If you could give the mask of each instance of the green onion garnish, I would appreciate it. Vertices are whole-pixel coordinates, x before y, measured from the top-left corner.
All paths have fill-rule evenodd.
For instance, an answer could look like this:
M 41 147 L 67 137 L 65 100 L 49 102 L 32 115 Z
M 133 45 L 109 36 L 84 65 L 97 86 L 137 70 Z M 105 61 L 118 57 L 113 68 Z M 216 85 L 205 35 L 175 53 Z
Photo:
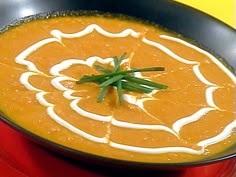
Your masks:
M 101 91 L 97 99 L 97 102 L 101 102 L 105 97 L 110 86 L 112 87 L 116 87 L 117 90 L 118 100 L 121 105 L 122 101 L 122 96 L 123 90 L 127 90 L 136 92 L 145 93 L 149 93 L 157 89 L 161 90 L 162 89 L 167 89 L 168 86 L 158 83 L 153 82 L 145 79 L 134 77 L 132 74 L 136 72 L 142 72 L 159 71 L 163 71 L 166 69 L 163 67 L 158 67 L 144 68 L 125 70 L 121 70 L 121 64 L 127 53 L 123 53 L 120 58 L 116 57 L 117 56 L 113 57 L 114 66 L 114 70 L 111 70 L 99 65 L 95 65 L 95 68 L 99 71 L 103 72 L 105 74 L 95 75 L 85 75 L 77 81 L 75 83 L 80 84 L 88 82 L 94 82 L 98 84 L 101 89 Z

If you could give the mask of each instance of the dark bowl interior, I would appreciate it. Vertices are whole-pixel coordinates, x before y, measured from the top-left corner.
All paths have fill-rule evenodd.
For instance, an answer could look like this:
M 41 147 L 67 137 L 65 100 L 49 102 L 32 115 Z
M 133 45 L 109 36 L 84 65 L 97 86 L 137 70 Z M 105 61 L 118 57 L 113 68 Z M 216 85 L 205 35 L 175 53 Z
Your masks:
M 222 22 L 212 17 L 187 6 L 168 0 L 147 0 L 143 1 L 129 0 L 130 1 L 122 0 L 117 1 L 105 0 L 89 0 L 91 1 L 83 0 L 76 1 L 64 0 L 57 0 L 53 1 L 43 0 L 33 0 L 17 1 L 10 0 L 6 1 L 0 1 L 0 26 L 3 30 L 9 28 L 7 27 L 17 24 L 12 21 L 28 15 L 35 15 L 35 14 L 55 11 L 82 10 L 97 10 L 101 12 L 107 12 L 123 14 L 150 21 L 182 35 L 196 42 L 203 47 L 207 49 L 225 60 L 225 61 L 235 73 L 236 67 L 236 30 L 235 30 Z M 215 156 L 201 161 L 184 163 L 166 164 L 145 163 L 133 162 L 111 159 L 93 155 L 74 150 L 54 143 L 47 140 L 24 129 L 19 125 L 14 124 L 2 114 L 0 114 L 1 120 L 16 129 L 27 137 L 33 141 L 54 152 L 59 155 L 84 162 L 97 165 L 123 168 L 138 169 L 181 169 L 185 167 L 202 165 L 224 160 L 231 158 L 236 157 L 236 143 L 234 146 Z

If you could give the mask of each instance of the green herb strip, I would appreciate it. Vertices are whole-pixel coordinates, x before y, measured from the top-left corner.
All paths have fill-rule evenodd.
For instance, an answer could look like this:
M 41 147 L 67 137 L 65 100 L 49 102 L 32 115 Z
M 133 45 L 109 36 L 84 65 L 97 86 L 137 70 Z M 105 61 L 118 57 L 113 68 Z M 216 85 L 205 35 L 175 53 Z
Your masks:
M 127 53 L 123 53 L 120 58 L 116 57 L 117 56 L 113 57 L 114 66 L 114 70 L 110 70 L 99 65 L 95 65 L 95 69 L 104 73 L 105 74 L 95 75 L 85 75 L 77 81 L 75 83 L 80 84 L 88 82 L 94 82 L 98 84 L 101 89 L 101 91 L 97 99 L 97 102 L 101 102 L 105 97 L 107 93 L 110 86 L 115 87 L 116 87 L 119 104 L 123 103 L 122 102 L 122 98 L 123 90 L 127 90 L 137 92 L 145 93 L 149 93 L 153 91 L 153 90 L 160 89 L 160 90 L 169 88 L 168 87 L 168 86 L 158 83 L 150 81 L 145 79 L 139 78 L 132 76 L 133 73 L 138 72 L 148 72 L 159 71 L 163 71 L 166 69 L 163 67 L 158 67 L 144 68 L 125 70 L 121 70 L 120 67 L 123 60 L 124 60 Z

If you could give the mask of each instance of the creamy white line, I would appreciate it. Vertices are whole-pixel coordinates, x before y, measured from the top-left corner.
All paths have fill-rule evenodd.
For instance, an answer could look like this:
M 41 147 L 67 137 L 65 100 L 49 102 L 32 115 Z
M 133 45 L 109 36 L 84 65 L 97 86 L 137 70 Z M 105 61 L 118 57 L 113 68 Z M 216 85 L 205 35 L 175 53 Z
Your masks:
M 236 129 L 236 120 L 234 120 L 234 121 L 227 125 L 221 133 L 215 136 L 208 139 L 202 141 L 197 144 L 198 145 L 204 147 L 214 144 L 215 144 L 229 137 L 229 136 L 233 130 L 235 127 Z
M 60 74 L 61 71 L 66 69 L 73 65 L 79 64 L 82 65 L 86 65 L 90 67 L 92 67 L 96 61 L 97 62 L 104 64 L 108 64 L 113 62 L 113 58 L 102 59 L 102 58 L 94 56 L 95 57 L 91 57 L 86 60 L 76 59 L 69 59 L 65 60 L 60 63 L 53 66 L 50 70 L 50 74 L 54 75 L 55 76 L 62 76 L 62 74 Z
M 60 41 L 58 39 L 54 38 L 47 38 L 49 39 L 45 39 L 38 42 L 29 47 L 19 54 L 15 59 L 16 63 L 20 63 L 19 64 L 27 66 L 27 68 L 30 72 L 31 71 L 38 73 L 44 74 L 43 72 L 39 71 L 35 65 L 31 62 L 27 60 L 25 60 L 30 54 L 34 52 L 38 49 L 42 47 L 47 44 L 54 42 L 59 42 L 60 44 Z
M 52 35 L 60 40 L 62 39 L 60 38 L 77 38 L 82 37 L 91 33 L 96 30 L 99 33 L 107 37 L 114 38 L 123 38 L 129 36 L 129 35 L 135 38 L 137 38 L 139 37 L 141 33 L 135 31 L 131 29 L 127 29 L 123 31 L 118 33 L 114 33 L 108 32 L 96 24 L 90 24 L 92 25 L 88 25 L 86 28 L 79 32 L 70 34 L 64 33 L 58 30 L 53 30 L 51 31 L 51 35 Z
M 114 119 L 111 122 L 111 124 L 116 126 L 119 127 L 134 129 L 144 129 L 155 130 L 166 131 L 176 136 L 177 137 L 179 137 L 178 134 L 175 133 L 172 129 L 162 125 L 158 125 L 142 124 L 138 124 L 132 123 L 121 121 Z
M 54 107 L 54 104 L 48 102 L 44 97 L 47 93 L 48 95 L 48 92 L 45 92 L 41 91 L 43 92 L 39 92 L 36 94 L 36 98 L 40 104 L 46 107 Z
M 64 84 L 61 84 L 62 81 L 71 81 L 75 82 L 77 80 L 75 79 L 70 77 L 64 76 L 58 76 L 60 77 L 56 77 L 51 80 L 51 84 L 57 89 L 62 91 L 71 90 L 66 87 L 62 85 Z
M 188 124 L 196 121 L 202 118 L 202 116 L 206 115 L 209 112 L 215 110 L 214 108 L 203 108 L 199 110 L 195 113 L 190 116 L 186 117 L 180 119 L 175 122 L 174 123 L 172 126 L 173 130 L 178 133 L 179 133 L 179 132 L 183 126 L 187 125 Z
M 114 142 L 109 142 L 110 146 L 112 146 L 112 147 L 124 150 L 129 151 L 141 153 L 150 154 L 160 154 L 168 152 L 179 152 L 193 154 L 199 155 L 204 153 L 204 149 L 203 148 L 200 150 L 195 150 L 191 148 L 183 147 L 171 147 L 153 148 L 148 148 L 132 146 L 121 144 Z
M 167 131 L 177 136 L 182 127 L 192 122 L 199 120 L 201 116 L 213 110 L 218 109 L 214 102 L 213 93 L 218 87 L 206 79 L 202 74 L 199 68 L 200 64 L 198 62 L 185 59 L 177 55 L 166 47 L 154 41 L 149 40 L 145 38 L 142 38 L 142 42 L 148 45 L 153 46 L 161 50 L 176 60 L 183 63 L 191 65 L 196 76 L 201 82 L 209 86 L 206 90 L 206 101 L 209 106 L 200 110 L 191 116 L 180 119 L 173 124 L 173 130 L 165 126 L 159 125 L 155 125 L 135 124 L 116 120 L 113 116 L 104 116 L 91 113 L 80 108 L 77 103 L 83 98 L 71 95 L 77 91 L 66 88 L 61 82 L 67 80 L 74 81 L 75 79 L 61 74 L 60 72 L 75 64 L 80 64 L 92 67 L 95 62 L 114 65 L 112 58 L 103 59 L 95 56 L 91 57 L 86 60 L 73 59 L 69 59 L 55 65 L 50 69 L 50 73 L 55 77 L 51 82 L 53 86 L 59 90 L 63 91 L 63 96 L 67 99 L 71 100 L 71 108 L 79 114 L 94 120 L 99 121 L 107 122 L 114 126 L 135 129 L 145 129 Z M 25 50 L 16 57 L 16 62 L 27 67 L 30 72 L 23 73 L 21 76 L 20 81 L 26 88 L 37 92 L 36 97 L 39 103 L 47 107 L 47 111 L 49 116 L 61 125 L 89 140 L 102 143 L 108 143 L 113 147 L 130 151 L 146 153 L 157 153 L 178 152 L 182 152 L 194 154 L 200 154 L 204 153 L 204 149 L 197 151 L 196 150 L 184 147 L 174 147 L 152 148 L 147 148 L 124 145 L 114 142 L 110 142 L 107 135 L 103 137 L 96 137 L 78 129 L 58 116 L 54 110 L 54 105 L 48 102 L 43 96 L 48 93 L 31 85 L 28 78 L 36 74 L 46 75 L 46 74 L 38 70 L 36 66 L 31 61 L 25 60 L 29 55 L 43 46 L 53 42 L 61 43 L 61 38 L 78 38 L 89 34 L 95 30 L 102 35 L 107 37 L 116 38 L 131 36 L 135 38 L 139 37 L 141 33 L 135 31 L 131 29 L 127 29 L 119 33 L 111 33 L 106 31 L 97 25 L 93 24 L 87 26 L 85 29 L 79 32 L 71 34 L 67 34 L 57 30 L 52 30 L 51 33 L 54 38 L 45 39 L 34 44 Z M 201 52 L 207 56 L 219 66 L 231 77 L 234 82 L 236 80 L 222 64 L 215 58 L 207 52 L 180 39 L 171 37 L 169 36 L 161 35 L 161 37 L 169 40 L 173 40 L 187 46 L 189 46 Z M 221 141 L 230 135 L 230 128 L 234 127 L 236 123 L 231 123 L 229 128 L 213 138 L 201 141 L 198 145 L 204 147 Z M 131 96 L 124 96 L 125 100 L 132 104 L 136 105 L 144 111 L 146 111 L 143 102 L 154 99 L 151 92 L 146 98 L 138 99 Z M 135 76 L 142 77 L 140 73 Z M 127 58 L 124 62 L 129 62 Z
M 142 42 L 144 42 L 146 44 L 157 48 L 164 52 L 176 60 L 177 60 L 183 63 L 192 65 L 195 64 L 199 64 L 199 62 L 193 61 L 188 60 L 181 57 L 177 55 L 169 49 L 161 44 L 158 43 L 147 39 L 147 38 L 144 37 L 142 40 Z
M 36 99 L 38 100 L 40 104 L 46 107 L 47 107 L 47 112 L 50 117 L 55 121 L 62 126 L 67 128 L 71 131 L 85 138 L 98 143 L 107 143 L 108 141 L 109 140 L 105 137 L 97 137 L 87 133 L 77 128 L 71 124 L 62 119 L 60 116 L 58 116 L 54 109 L 55 105 L 51 103 L 50 103 L 43 97 L 47 94 L 49 93 L 45 92 L 38 92 L 36 95 Z
M 77 128 L 71 124 L 62 119 L 62 118 L 55 113 L 54 108 L 55 107 L 48 107 L 47 110 L 48 115 L 59 124 L 63 126 L 64 127 L 68 128 L 69 130 L 83 137 L 95 142 L 102 143 L 106 143 L 109 141 L 105 138 L 107 137 L 97 137 L 83 131 Z
M 95 56 L 94 56 L 85 60 L 79 59 L 69 59 L 65 60 L 60 63 L 53 66 L 50 70 L 50 74 L 54 75 L 55 76 L 65 76 L 60 73 L 61 71 L 66 69 L 72 66 L 73 65 L 86 65 L 90 67 L 92 67 L 96 61 L 102 64 L 109 64 L 113 66 L 114 66 L 113 58 L 109 58 L 103 59 L 99 57 Z M 122 64 L 129 61 L 128 59 L 124 59 L 121 63 Z
M 20 77 L 20 83 L 24 85 L 28 90 L 34 91 L 38 91 L 39 92 L 43 90 L 37 88 L 33 86 L 31 86 L 33 85 L 29 83 L 29 77 L 35 75 L 39 75 L 39 74 L 32 72 L 24 72 Z
M 207 56 L 208 57 L 219 67 L 229 76 L 234 83 L 235 85 L 236 83 L 236 79 L 235 75 L 231 72 L 229 70 L 226 66 L 222 64 L 223 63 L 218 60 L 218 59 L 208 52 L 198 47 L 183 40 L 175 37 L 164 35 L 160 35 L 161 38 L 169 40 L 175 41 L 179 43 L 187 46 Z
M 109 122 L 111 121 L 113 117 L 111 116 L 106 116 L 100 115 L 86 111 L 78 106 L 78 104 L 80 100 L 80 98 L 76 98 L 78 99 L 73 100 L 70 105 L 71 105 L 71 108 L 79 114 L 85 117 L 98 121 Z
M 200 62 L 190 61 L 179 56 L 174 53 L 164 46 L 160 44 L 153 41 L 151 41 L 145 38 L 143 38 L 143 42 L 157 48 L 161 50 L 172 57 L 174 59 L 183 63 L 191 65 L 194 73 L 199 80 L 203 83 L 209 87 L 205 89 L 207 90 L 205 92 L 206 101 L 209 106 L 209 107 L 200 110 L 191 116 L 184 118 L 182 118 L 174 123 L 172 127 L 177 132 L 179 132 L 182 127 L 192 122 L 199 120 L 201 117 L 209 112 L 208 110 L 211 110 L 220 109 L 215 103 L 213 97 L 213 92 L 220 87 L 206 79 L 206 77 L 201 73 L 200 68 Z M 190 47 L 204 54 L 211 59 L 211 60 L 219 65 L 223 65 L 223 64 L 219 62 L 216 58 L 207 52 L 203 51 L 203 50 L 184 41 L 177 38 L 170 37 L 165 35 L 161 35 L 160 37 L 177 42 Z M 234 82 L 236 77 L 233 77 L 232 73 L 229 71 L 226 72 L 224 66 L 221 66 L 221 68 Z M 208 142 L 207 139 L 206 142 Z M 221 141 L 223 140 L 222 138 Z
M 209 81 L 205 78 L 201 72 L 199 67 L 201 66 L 198 64 L 194 66 L 193 67 L 193 71 L 199 80 L 203 83 L 209 86 L 215 86 L 217 85 Z
M 221 109 L 217 106 L 216 105 L 214 101 L 213 94 L 215 90 L 219 88 L 220 87 L 216 87 L 212 86 L 213 87 L 208 87 L 205 92 L 206 100 L 208 105 L 213 108 L 220 110 Z

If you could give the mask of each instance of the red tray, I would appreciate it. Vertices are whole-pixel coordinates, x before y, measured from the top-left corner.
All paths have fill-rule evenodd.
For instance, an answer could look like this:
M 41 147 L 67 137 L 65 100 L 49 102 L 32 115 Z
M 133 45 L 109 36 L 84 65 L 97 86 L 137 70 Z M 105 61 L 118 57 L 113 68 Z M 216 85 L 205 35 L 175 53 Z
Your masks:
M 0 177 L 102 177 L 113 176 L 113 175 L 83 167 L 58 157 L 49 152 L 33 143 L 11 128 L 2 122 L 0 122 Z M 177 172 L 163 171 L 156 171 L 150 175 L 161 177 L 236 177 L 236 158 L 209 165 L 189 168 L 185 170 Z M 127 176 L 140 176 L 140 174 L 130 174 Z

